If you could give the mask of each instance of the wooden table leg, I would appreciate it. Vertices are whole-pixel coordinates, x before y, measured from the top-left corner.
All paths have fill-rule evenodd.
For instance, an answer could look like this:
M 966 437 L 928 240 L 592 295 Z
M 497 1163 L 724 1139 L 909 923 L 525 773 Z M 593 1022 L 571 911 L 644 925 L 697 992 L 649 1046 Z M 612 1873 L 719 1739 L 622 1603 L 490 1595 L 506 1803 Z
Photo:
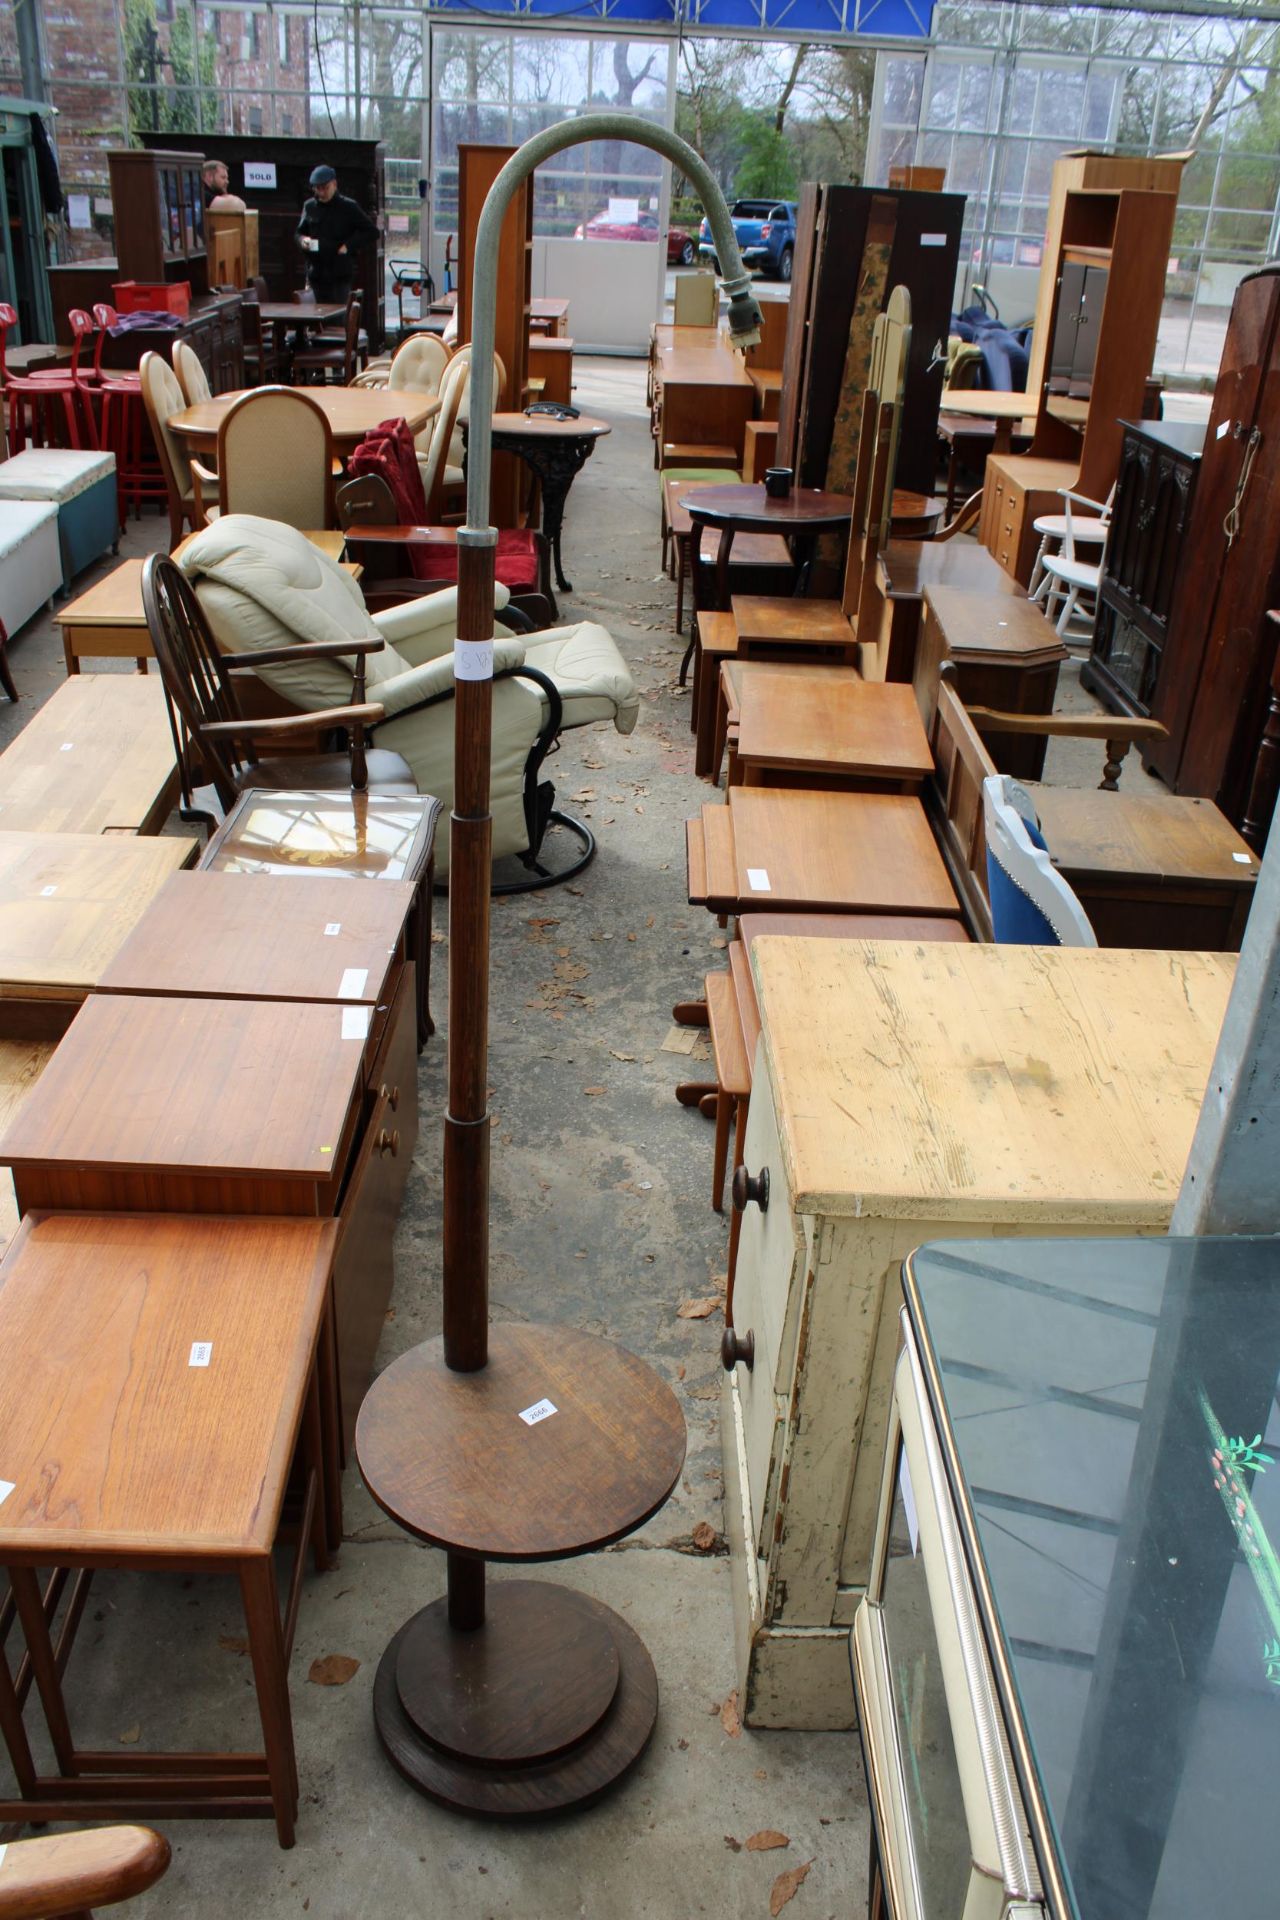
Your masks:
M 61 1774 L 69 1778 L 77 1772 L 74 1745 L 36 1572 L 31 1567 L 10 1568 L 10 1581 L 55 1757 Z
M 265 1755 L 279 1842 L 284 1849 L 294 1846 L 298 1783 L 277 1585 L 270 1555 L 243 1562 L 239 1570 L 243 1605 L 263 1733 Z

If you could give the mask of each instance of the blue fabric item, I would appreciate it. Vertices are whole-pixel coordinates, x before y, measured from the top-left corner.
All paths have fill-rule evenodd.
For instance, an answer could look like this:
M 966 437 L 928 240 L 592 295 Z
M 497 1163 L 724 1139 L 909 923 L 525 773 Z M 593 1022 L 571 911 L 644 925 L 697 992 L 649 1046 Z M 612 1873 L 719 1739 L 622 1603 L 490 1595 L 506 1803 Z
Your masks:
M 967 343 L 978 346 L 982 354 L 979 385 L 983 391 L 1025 391 L 1029 365 L 1030 328 L 1010 328 L 977 305 L 951 315 L 951 331 Z
M 179 330 L 184 324 L 182 317 L 168 310 L 139 310 L 118 316 L 116 323 L 109 328 L 109 334 L 113 337 L 140 329 L 161 328 Z
M 1058 934 L 1041 910 L 1020 890 L 988 849 L 987 856 L 988 895 L 991 909 L 995 944 L 1061 945 Z M 1038 849 L 1047 851 L 1047 844 L 1035 822 L 1021 815 L 1028 837 Z

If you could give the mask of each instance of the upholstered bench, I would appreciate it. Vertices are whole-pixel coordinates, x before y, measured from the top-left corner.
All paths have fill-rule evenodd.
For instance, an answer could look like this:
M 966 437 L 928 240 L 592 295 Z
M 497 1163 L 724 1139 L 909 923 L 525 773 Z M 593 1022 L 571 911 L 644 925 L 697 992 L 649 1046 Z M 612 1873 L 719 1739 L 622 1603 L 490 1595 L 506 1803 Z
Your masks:
M 47 447 L 26 449 L 0 464 L 0 501 L 51 502 L 57 508 L 57 530 L 61 561 L 61 584 L 68 589 L 74 576 L 109 549 L 116 550 L 120 533 L 115 454 Z
M 10 700 L 18 699 L 4 651 L 4 640 L 14 635 L 45 603 L 51 603 L 63 580 L 58 538 L 58 507 L 50 502 L 0 499 L 0 642 L 0 680 Z

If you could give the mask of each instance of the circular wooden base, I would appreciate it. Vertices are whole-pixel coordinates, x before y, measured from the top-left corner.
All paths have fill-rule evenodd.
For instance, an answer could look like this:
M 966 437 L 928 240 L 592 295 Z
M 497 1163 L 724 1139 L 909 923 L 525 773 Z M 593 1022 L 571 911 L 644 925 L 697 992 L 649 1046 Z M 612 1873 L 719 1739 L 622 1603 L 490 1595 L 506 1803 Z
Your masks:
M 380 1663 L 374 1689 L 374 1715 L 379 1736 L 396 1769 L 418 1790 L 462 1812 L 508 1818 L 534 1818 L 589 1804 L 620 1779 L 644 1752 L 657 1716 L 657 1683 L 652 1661 L 639 1637 L 619 1616 L 591 1597 L 549 1583 L 517 1580 L 490 1584 L 485 1626 L 463 1634 L 450 1629 L 443 1599 L 415 1616 L 394 1636 Z

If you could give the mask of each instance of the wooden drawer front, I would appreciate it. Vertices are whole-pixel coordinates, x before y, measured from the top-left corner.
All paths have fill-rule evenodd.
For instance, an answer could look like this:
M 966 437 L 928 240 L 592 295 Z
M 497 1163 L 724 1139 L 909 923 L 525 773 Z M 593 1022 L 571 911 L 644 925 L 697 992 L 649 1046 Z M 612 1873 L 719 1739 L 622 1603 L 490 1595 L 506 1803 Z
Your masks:
M 804 1235 L 790 1210 L 773 1110 L 762 1055 L 757 1054 L 758 1096 L 752 1101 L 745 1146 L 747 1165 L 753 1173 L 768 1166 L 771 1186 L 769 1208 L 764 1214 L 753 1204 L 744 1215 L 735 1280 L 734 1323 L 739 1333 L 754 1332 L 755 1356 L 753 1369 L 737 1368 L 753 1534 L 757 1553 L 768 1560 L 787 1423 L 795 1346 L 794 1327 L 804 1280 L 806 1253 Z
M 408 1179 L 419 1130 L 417 1070 L 418 1060 L 416 1017 L 416 966 L 410 962 L 400 968 L 381 1043 L 370 1074 L 370 1099 L 375 1103 L 384 1098 L 392 1116 L 386 1124 L 399 1135 L 399 1146 L 395 1161 L 401 1177 L 397 1205 Z
M 359 1406 L 369 1386 L 393 1285 L 392 1240 L 410 1168 L 418 1131 L 416 1011 L 412 965 L 403 976 L 374 1079 L 371 1113 L 340 1211 L 340 1237 L 334 1269 L 334 1306 L 343 1443 L 350 1452 Z

